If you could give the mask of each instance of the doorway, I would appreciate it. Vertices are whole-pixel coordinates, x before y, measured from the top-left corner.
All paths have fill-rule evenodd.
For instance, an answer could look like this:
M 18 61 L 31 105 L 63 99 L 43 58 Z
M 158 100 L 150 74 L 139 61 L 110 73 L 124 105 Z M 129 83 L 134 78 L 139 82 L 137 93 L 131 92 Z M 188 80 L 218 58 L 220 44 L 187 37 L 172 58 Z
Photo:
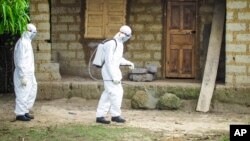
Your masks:
M 195 78 L 195 49 L 197 45 L 197 33 L 196 35 L 197 29 L 197 1 L 168 1 L 166 7 L 167 12 L 165 28 L 165 51 L 165 77 L 172 78 Z

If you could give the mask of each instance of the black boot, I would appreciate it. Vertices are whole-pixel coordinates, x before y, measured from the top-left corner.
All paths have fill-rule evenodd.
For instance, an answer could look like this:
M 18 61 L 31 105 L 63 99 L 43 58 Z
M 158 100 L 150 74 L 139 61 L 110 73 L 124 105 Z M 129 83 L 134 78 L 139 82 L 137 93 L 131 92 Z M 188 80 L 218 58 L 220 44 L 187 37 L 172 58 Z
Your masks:
M 25 113 L 25 116 L 30 119 L 34 119 L 34 116 L 29 114 L 30 113 Z
M 16 115 L 16 120 L 25 121 L 30 121 L 30 118 L 29 118 L 24 115 L 18 115 L 17 117 Z
M 110 124 L 110 121 L 107 120 L 103 117 L 97 117 L 96 120 L 97 123 L 108 124 Z
M 114 122 L 121 123 L 125 123 L 127 121 L 120 116 L 115 116 L 117 117 L 113 117 L 110 119 Z

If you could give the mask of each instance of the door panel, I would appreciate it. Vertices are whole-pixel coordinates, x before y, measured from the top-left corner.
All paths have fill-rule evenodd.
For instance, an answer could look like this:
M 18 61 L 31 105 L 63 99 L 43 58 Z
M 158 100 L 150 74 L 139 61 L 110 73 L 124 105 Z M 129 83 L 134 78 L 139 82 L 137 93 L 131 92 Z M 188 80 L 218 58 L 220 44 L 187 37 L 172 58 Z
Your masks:
M 186 74 L 192 73 L 192 57 L 191 59 L 192 53 L 190 49 L 184 49 L 183 52 L 183 57 L 184 55 L 182 62 L 183 60 L 183 73 Z
M 193 5 L 184 5 L 183 8 L 183 28 L 188 30 L 190 29 L 194 29 L 195 27 L 195 23 L 193 19 L 195 19 L 195 15 L 193 9 L 195 9 L 195 6 Z
M 180 27 L 180 6 L 174 6 L 172 7 L 171 18 L 171 23 L 170 21 L 171 25 L 170 24 L 171 28 L 172 29 L 179 29 Z
M 180 62 L 179 59 L 179 50 L 177 49 L 171 49 L 170 65 L 171 67 L 169 68 L 171 68 L 170 72 L 173 73 L 178 73 L 179 67 L 180 66 L 179 63 Z
M 166 77 L 189 78 L 193 78 L 195 73 L 194 72 L 195 68 L 194 57 L 194 52 L 196 44 L 196 2 L 168 2 L 167 7 L 167 29 L 166 33 L 167 37 L 166 39 L 167 45 L 166 54 Z

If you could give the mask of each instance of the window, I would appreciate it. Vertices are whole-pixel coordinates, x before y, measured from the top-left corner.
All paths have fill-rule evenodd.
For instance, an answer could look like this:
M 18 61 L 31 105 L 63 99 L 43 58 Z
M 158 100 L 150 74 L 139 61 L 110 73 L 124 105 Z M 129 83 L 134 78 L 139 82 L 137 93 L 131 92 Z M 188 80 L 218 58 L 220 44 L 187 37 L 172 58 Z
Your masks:
M 116 34 L 119 29 L 121 25 L 125 24 L 126 8 L 126 0 L 86 0 L 85 23 L 85 32 L 84 37 L 87 38 L 93 38 L 97 39 L 108 38 L 112 37 Z

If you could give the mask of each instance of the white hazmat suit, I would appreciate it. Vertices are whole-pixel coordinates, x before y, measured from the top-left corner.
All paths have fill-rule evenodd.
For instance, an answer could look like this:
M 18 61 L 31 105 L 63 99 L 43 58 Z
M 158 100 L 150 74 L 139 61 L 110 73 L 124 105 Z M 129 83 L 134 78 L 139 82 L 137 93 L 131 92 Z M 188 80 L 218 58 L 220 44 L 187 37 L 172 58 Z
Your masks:
M 127 41 L 131 36 L 131 28 L 125 25 L 121 27 L 119 32 L 114 36 L 115 41 L 116 39 L 117 45 L 113 39 L 109 41 L 104 44 L 105 54 L 105 62 L 102 68 L 102 75 L 104 82 L 104 89 L 105 89 L 102 94 L 98 104 L 96 116 L 98 121 L 98 118 L 104 118 L 104 117 L 107 113 L 109 111 L 112 117 L 120 117 L 121 115 L 121 106 L 123 95 L 123 88 L 121 82 L 122 78 L 122 74 L 120 69 L 120 65 L 128 65 L 132 69 L 134 68 L 134 64 L 131 62 L 123 58 L 123 51 L 124 47 L 123 43 Z M 102 120 L 99 122 L 102 123 Z
M 19 116 L 23 116 L 26 114 L 28 114 L 30 109 L 32 108 L 36 98 L 37 90 L 37 82 L 35 76 L 35 70 L 34 57 L 33 50 L 31 42 L 32 40 L 35 36 L 37 31 L 36 32 L 36 27 L 32 24 L 28 24 L 27 27 L 27 31 L 24 32 L 21 37 L 17 42 L 15 46 L 14 53 L 14 62 L 15 66 L 14 77 L 14 87 L 15 91 L 16 99 L 15 113 L 17 117 Z M 24 120 L 26 121 L 25 117 L 24 117 L 20 120 Z

